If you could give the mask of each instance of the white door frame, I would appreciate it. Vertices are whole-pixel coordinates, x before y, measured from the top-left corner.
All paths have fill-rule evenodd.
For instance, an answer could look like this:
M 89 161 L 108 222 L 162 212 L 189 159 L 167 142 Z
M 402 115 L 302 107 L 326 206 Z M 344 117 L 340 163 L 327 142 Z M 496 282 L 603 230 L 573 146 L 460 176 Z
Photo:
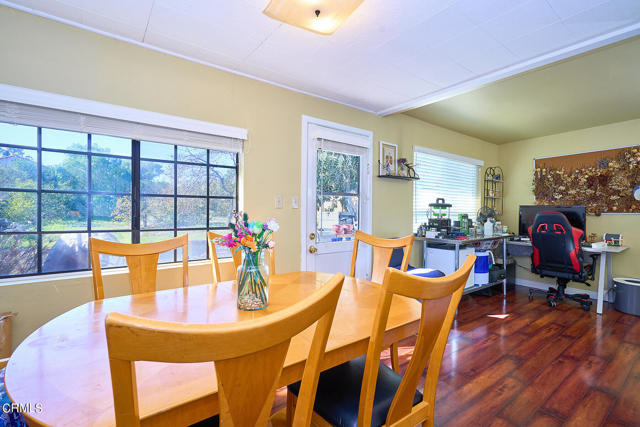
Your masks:
M 366 187 L 369 200 L 365 200 L 365 219 L 360 223 L 360 229 L 367 233 L 372 233 L 372 192 L 373 132 L 367 130 L 308 116 L 302 115 L 301 163 L 300 221 L 301 239 L 301 270 L 305 271 L 307 267 L 306 253 L 308 244 L 307 217 L 308 212 L 307 199 L 308 178 L 307 174 L 308 150 L 308 129 L 310 124 L 314 124 L 336 130 L 353 133 L 359 136 L 366 138 L 367 144 L 365 147 L 368 151 L 367 160 L 367 174 Z

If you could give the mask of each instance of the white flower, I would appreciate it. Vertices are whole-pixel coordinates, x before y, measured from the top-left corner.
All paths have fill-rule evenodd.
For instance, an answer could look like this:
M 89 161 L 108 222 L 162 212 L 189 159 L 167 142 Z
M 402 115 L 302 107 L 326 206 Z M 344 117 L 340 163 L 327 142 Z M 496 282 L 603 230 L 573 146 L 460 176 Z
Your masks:
M 268 223 L 267 221 L 268 229 L 274 232 L 278 231 L 279 229 L 279 225 L 274 218 L 269 218 Z
M 275 242 L 272 240 L 270 240 L 267 245 L 268 245 L 269 248 L 272 249 L 275 247 Z

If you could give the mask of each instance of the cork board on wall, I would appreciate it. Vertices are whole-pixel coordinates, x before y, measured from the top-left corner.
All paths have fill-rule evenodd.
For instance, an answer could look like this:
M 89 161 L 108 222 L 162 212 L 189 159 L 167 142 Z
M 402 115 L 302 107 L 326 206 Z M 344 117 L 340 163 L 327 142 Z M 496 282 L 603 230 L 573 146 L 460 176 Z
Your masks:
M 546 168 L 565 169 L 565 171 L 570 172 L 576 169 L 586 168 L 596 166 L 600 160 L 614 159 L 623 151 L 629 148 L 633 148 L 640 149 L 640 145 L 637 146 L 616 148 L 575 154 L 541 158 L 536 158 L 534 161 L 535 168 Z
M 640 183 L 640 145 L 545 158 L 534 159 L 533 191 L 538 205 L 585 205 L 589 214 L 598 215 L 602 213 L 640 213 L 640 201 L 633 199 L 633 188 Z

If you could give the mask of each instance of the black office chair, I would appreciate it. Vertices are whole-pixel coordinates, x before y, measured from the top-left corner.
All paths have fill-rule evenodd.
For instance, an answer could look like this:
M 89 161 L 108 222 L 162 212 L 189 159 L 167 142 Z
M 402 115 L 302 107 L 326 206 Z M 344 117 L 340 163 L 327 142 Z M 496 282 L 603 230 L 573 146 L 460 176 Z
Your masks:
M 572 227 L 565 215 L 559 212 L 544 212 L 536 215 L 533 225 L 528 230 L 533 249 L 531 271 L 543 277 L 557 277 L 557 288 L 550 287 L 548 291 L 530 289 L 528 297 L 533 298 L 534 293 L 545 294 L 550 306 L 555 307 L 557 302 L 566 298 L 580 303 L 584 310 L 589 311 L 592 303 L 587 294 L 565 294 L 567 282 L 572 281 L 584 283 L 591 287 L 587 280 L 594 280 L 594 266 L 597 255 L 591 255 L 592 263 L 585 265 L 581 243 L 584 239 L 584 230 Z

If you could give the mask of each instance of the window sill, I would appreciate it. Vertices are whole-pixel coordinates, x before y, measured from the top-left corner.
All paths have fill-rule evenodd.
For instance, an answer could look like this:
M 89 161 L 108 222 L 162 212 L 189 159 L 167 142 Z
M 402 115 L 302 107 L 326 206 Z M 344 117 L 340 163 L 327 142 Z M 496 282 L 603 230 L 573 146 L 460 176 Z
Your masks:
M 47 282 L 51 282 L 74 279 L 92 279 L 92 271 L 79 271 L 75 272 L 59 273 L 43 275 L 14 278 L 8 278 L 0 279 L 0 287 L 5 286 L 33 284 Z M 105 270 L 102 271 L 103 276 L 111 276 L 115 275 L 128 274 L 128 267 L 122 267 Z M 211 261 L 207 259 L 189 262 L 189 268 L 211 265 Z M 181 262 L 173 263 L 158 265 L 158 270 L 166 270 L 178 268 L 182 266 Z M 222 264 L 233 262 L 231 258 L 218 260 Z

